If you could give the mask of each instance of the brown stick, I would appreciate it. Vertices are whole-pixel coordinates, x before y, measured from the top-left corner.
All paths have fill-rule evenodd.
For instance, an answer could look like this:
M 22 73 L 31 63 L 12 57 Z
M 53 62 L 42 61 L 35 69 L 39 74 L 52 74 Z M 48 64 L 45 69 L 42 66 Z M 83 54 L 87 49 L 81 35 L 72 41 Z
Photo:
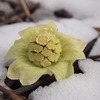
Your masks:
M 100 32 L 100 27 L 95 27 L 94 29 Z
M 100 58 L 100 55 L 93 55 L 95 56 L 91 56 L 87 57 L 90 58 L 94 60 Z
M 30 100 L 26 98 L 25 97 L 16 95 L 13 90 L 6 86 L 4 87 L 0 85 L 0 91 L 1 91 L 9 97 L 9 99 L 7 100 Z
M 19 0 L 20 3 L 25 13 L 28 17 L 30 20 L 31 21 L 33 21 L 34 23 L 34 21 L 29 10 L 27 5 L 25 1 L 26 0 Z

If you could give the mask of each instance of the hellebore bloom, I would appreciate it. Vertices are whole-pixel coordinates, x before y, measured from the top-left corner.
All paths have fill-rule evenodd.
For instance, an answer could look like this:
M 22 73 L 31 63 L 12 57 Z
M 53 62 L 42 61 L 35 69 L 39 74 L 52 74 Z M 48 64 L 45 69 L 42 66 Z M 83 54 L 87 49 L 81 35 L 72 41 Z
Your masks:
M 83 50 L 85 48 L 86 44 L 77 39 L 71 37 L 66 35 L 64 35 L 58 32 L 56 27 L 54 23 L 51 22 L 46 25 L 43 25 L 35 27 L 30 27 L 25 30 L 24 30 L 19 33 L 21 37 L 21 39 L 17 40 L 12 47 L 11 47 L 6 56 L 4 62 L 6 62 L 12 59 L 14 60 L 10 65 L 8 69 L 7 76 L 9 78 L 13 80 L 18 80 L 20 81 L 22 85 L 29 85 L 35 83 L 41 76 L 46 74 L 53 75 L 55 76 L 56 80 L 66 79 L 74 73 L 73 66 L 73 62 L 78 59 L 84 59 L 85 57 Z

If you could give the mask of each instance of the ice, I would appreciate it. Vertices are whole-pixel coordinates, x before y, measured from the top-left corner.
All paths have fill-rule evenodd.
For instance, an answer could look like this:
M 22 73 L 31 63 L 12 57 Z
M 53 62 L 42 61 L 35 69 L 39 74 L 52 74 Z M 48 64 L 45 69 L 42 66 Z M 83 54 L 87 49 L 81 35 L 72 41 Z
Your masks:
M 76 18 L 80 19 L 91 18 L 100 18 L 100 9 L 99 11 L 100 7 L 100 0 L 50 0 L 48 3 L 48 0 L 30 0 L 37 3 L 38 1 L 41 5 L 41 6 L 45 8 L 53 11 L 61 9 L 64 9 L 69 12 Z
M 90 53 L 90 56 L 96 55 L 100 55 L 100 38 L 98 38 L 98 39 Z
M 100 62 L 95 62 L 89 59 L 81 61 L 80 62 L 80 67 L 84 72 L 84 74 L 75 74 L 69 78 L 65 80 L 52 83 L 51 85 L 43 87 L 40 87 L 36 90 L 30 94 L 29 98 L 32 100 L 100 100 Z

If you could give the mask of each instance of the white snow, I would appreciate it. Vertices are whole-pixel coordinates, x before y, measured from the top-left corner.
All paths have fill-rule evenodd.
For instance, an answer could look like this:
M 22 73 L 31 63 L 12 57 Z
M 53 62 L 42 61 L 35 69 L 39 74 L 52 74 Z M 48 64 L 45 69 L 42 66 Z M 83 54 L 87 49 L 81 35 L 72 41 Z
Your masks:
M 54 15 L 52 15 L 53 12 L 59 10 L 63 9 L 67 11 L 72 14 L 74 18 L 82 20 L 87 24 L 93 27 L 100 27 L 100 9 L 99 11 L 100 7 L 100 0 L 49 0 L 51 1 L 45 0 L 30 0 L 36 3 L 40 3 L 41 4 L 41 8 L 39 8 L 43 10 L 36 11 L 37 13 L 35 14 L 39 16 L 37 18 L 35 17 L 37 21 L 37 19 L 39 20 L 43 19 L 43 17 L 46 19 L 55 19 Z M 40 17 L 41 15 L 42 17 L 42 18 Z M 49 17 L 47 16 L 50 15 Z M 56 19 L 57 21 L 57 16 Z M 50 12 L 47 12 L 48 11 Z
M 57 18 L 52 11 L 44 8 L 38 8 L 32 15 L 35 21 L 37 21 L 49 19 L 50 21 L 50 19 L 53 20 L 57 20 Z
M 32 100 L 100 100 L 100 62 L 95 62 L 91 60 L 87 59 L 87 60 L 82 61 L 79 63 L 81 68 L 84 72 L 84 74 L 75 74 L 69 78 L 65 80 L 57 82 L 55 82 L 48 86 L 43 87 L 45 88 L 40 87 L 32 93 L 30 94 L 29 98 Z
M 97 18 L 93 19 L 95 18 L 89 18 L 81 20 L 86 24 L 87 24 L 95 28 L 100 28 L 100 18 L 96 19 Z
M 18 23 L 9 25 L 1 26 L 0 27 L 0 86 L 1 84 L 3 79 L 5 79 L 7 71 L 5 67 L 4 66 L 3 61 L 4 57 L 9 49 L 13 44 L 15 40 L 20 38 L 18 32 L 30 26 L 33 26 L 47 23 L 51 21 L 52 21 L 57 25 L 58 29 L 59 32 L 72 36 L 81 40 L 87 43 L 89 43 L 89 42 L 97 37 L 98 37 L 98 32 L 91 27 L 98 28 L 100 28 L 100 0 L 30 0 L 37 3 L 38 1 L 41 5 L 41 8 L 37 9 L 32 15 L 36 22 L 35 24 L 33 23 Z M 69 78 L 61 81 L 55 82 L 49 85 L 50 86 L 40 87 L 31 93 L 29 97 L 32 100 L 100 100 L 100 62 L 93 61 L 89 59 L 85 59 L 87 60 L 79 61 L 79 65 L 84 74 L 75 74 Z M 75 17 L 72 19 L 61 19 L 54 16 L 54 11 L 58 10 L 60 9 L 64 9 L 73 15 Z M 90 56 L 95 55 L 100 55 L 100 36 L 91 51 Z M 7 15 L 7 13 L 11 13 L 13 10 L 8 4 L 0 1 L 0 8 L 1 12 L 3 10 Z M 17 2 L 17 0 L 13 0 L 13 2 Z
M 100 55 L 100 38 L 98 38 L 98 39 L 90 53 L 90 56 L 96 55 Z
M 46 0 L 30 0 L 37 3 L 38 1 L 40 3 L 42 7 L 53 11 L 60 9 L 64 9 L 69 12 L 76 18 L 80 19 L 91 18 L 100 18 L 100 9 L 99 11 L 100 7 L 100 0 L 48 0 L 50 1 Z
M 14 12 L 13 11 L 13 10 L 9 4 L 5 2 L 1 2 L 0 0 L 0 11 L 4 11 L 6 14 Z

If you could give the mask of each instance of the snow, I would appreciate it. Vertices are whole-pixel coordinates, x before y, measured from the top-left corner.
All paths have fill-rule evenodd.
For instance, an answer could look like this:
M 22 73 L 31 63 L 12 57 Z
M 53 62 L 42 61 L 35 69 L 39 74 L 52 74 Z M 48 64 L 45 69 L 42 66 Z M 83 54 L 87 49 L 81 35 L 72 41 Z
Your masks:
M 81 61 L 80 60 L 80 64 L 79 62 L 81 68 L 84 72 L 84 74 L 75 74 L 69 78 L 65 80 L 57 82 L 55 82 L 48 86 L 43 87 L 45 88 L 40 87 L 32 93 L 30 94 L 29 98 L 32 100 L 74 100 L 72 99 L 77 100 L 100 100 L 100 62 L 95 62 L 89 59 Z
M 43 10 L 42 11 L 40 10 L 35 12 L 37 12 L 36 15 L 38 15 L 38 18 L 35 17 L 37 22 L 37 20 L 45 19 L 43 18 L 48 19 L 48 18 L 51 19 L 55 19 L 55 16 L 51 14 L 55 12 L 53 11 L 57 11 L 63 9 L 67 11 L 71 14 L 72 14 L 74 18 L 81 20 L 84 20 L 82 21 L 89 25 L 96 28 L 100 27 L 100 9 L 99 11 L 100 7 L 100 0 L 50 0 L 48 4 L 48 0 L 30 0 L 36 3 L 40 3 L 41 4 L 41 8 L 39 8 Z M 58 19 L 56 16 L 56 20 Z M 42 18 L 40 17 L 41 15 L 42 17 Z M 49 14 L 49 18 L 48 16 Z
M 64 34 L 72 36 L 81 40 L 87 43 L 99 36 L 98 35 L 100 34 L 95 30 L 92 28 L 100 28 L 100 0 L 49 0 L 51 1 L 45 0 L 30 0 L 36 3 L 38 2 L 41 4 L 41 8 L 37 9 L 32 15 L 35 21 L 38 21 L 35 23 L 18 23 L 9 25 L 1 26 L 0 27 L 0 84 L 1 86 L 3 81 L 6 77 L 7 70 L 4 66 L 3 59 L 10 47 L 13 45 L 14 41 L 20 38 L 18 32 L 30 26 L 34 26 L 47 23 L 51 21 L 55 23 L 58 27 L 58 31 Z M 55 82 L 49 85 L 50 86 L 40 87 L 31 93 L 29 97 L 32 100 L 100 100 L 100 62 L 92 61 L 91 59 L 87 59 L 85 60 L 79 61 L 79 65 L 84 74 L 75 74 L 69 78 L 61 81 Z M 68 19 L 64 19 L 58 18 L 54 15 L 54 11 L 59 10 L 64 9 L 73 15 L 74 18 Z M 91 51 L 90 56 L 95 55 L 100 55 L 100 36 Z M 0 1 L 0 8 L 1 12 L 2 10 L 7 14 L 12 12 L 14 10 L 8 5 L 10 4 L 6 3 Z M 17 0 L 12 1 L 18 3 Z M 12 0 L 7 0 L 10 1 Z
M 7 15 L 8 14 L 13 12 L 13 10 L 9 4 L 5 2 L 1 2 L 0 0 L 0 11 L 4 11 Z
M 93 48 L 90 53 L 91 56 L 96 55 L 100 55 L 100 37 L 99 37 Z
M 92 18 L 89 18 L 81 20 L 86 24 L 87 24 L 95 28 L 100 28 L 100 19 L 99 18 L 97 19 Z
M 32 15 L 34 19 L 36 22 L 42 20 L 48 19 L 51 20 L 49 19 L 53 20 L 57 20 L 57 17 L 53 15 L 55 14 L 50 10 L 43 8 L 38 8 Z
M 100 0 L 50 0 L 48 4 L 48 0 L 30 0 L 37 3 L 38 1 L 40 3 L 42 7 L 53 11 L 61 9 L 64 9 L 69 12 L 76 18 L 80 19 L 91 18 L 100 18 L 100 9 L 99 11 L 100 7 Z

